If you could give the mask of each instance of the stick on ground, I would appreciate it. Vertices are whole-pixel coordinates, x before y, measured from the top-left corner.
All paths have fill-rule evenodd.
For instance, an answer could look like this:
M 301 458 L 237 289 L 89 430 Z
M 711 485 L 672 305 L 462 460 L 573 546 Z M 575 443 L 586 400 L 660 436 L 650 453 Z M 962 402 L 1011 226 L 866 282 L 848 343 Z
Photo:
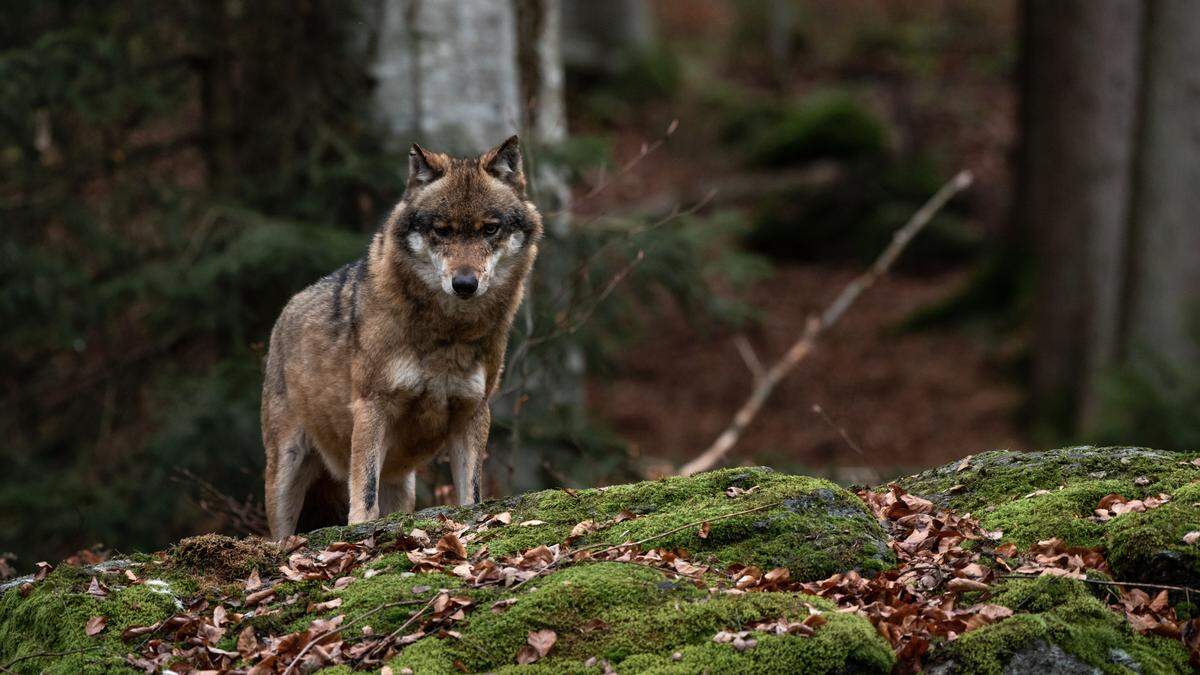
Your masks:
M 908 244 L 952 197 L 969 186 L 973 179 L 969 171 L 962 171 L 939 189 L 894 235 L 891 242 L 869 269 L 848 284 L 822 314 L 810 317 L 802 334 L 783 356 L 759 377 L 751 394 L 734 416 L 730 424 L 704 452 L 680 468 L 679 475 L 688 476 L 716 467 L 736 444 L 744 431 L 756 416 L 779 382 L 810 354 L 818 337 L 835 324 L 860 295 L 885 275 Z

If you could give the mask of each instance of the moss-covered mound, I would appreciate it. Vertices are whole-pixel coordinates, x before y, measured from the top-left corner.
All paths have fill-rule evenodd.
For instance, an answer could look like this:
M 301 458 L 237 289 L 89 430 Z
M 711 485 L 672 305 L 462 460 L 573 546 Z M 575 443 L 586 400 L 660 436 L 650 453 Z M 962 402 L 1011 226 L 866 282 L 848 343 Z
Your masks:
M 888 537 L 861 501 L 854 495 L 828 480 L 784 474 L 762 467 L 718 470 L 687 478 L 674 478 L 578 491 L 548 490 L 466 508 L 429 508 L 412 516 L 396 514 L 385 522 L 390 531 L 407 531 L 413 524 L 434 526 L 439 515 L 461 522 L 472 522 L 487 514 L 509 511 L 512 524 L 537 522 L 541 524 L 490 530 L 476 543 L 486 543 L 494 556 L 515 553 L 539 545 L 565 541 L 576 525 L 589 519 L 597 523 L 614 519 L 624 511 L 637 517 L 587 534 L 576 542 L 576 547 L 600 543 L 617 544 L 655 536 L 654 547 L 686 550 L 692 559 L 704 562 L 790 568 L 793 579 L 814 580 L 852 569 L 868 574 L 888 568 L 896 562 L 888 546 Z M 309 539 L 315 543 L 360 538 L 379 526 L 374 525 L 318 530 Z M 686 524 L 711 519 L 709 534 L 702 539 L 696 527 L 679 529 L 666 537 L 657 536 Z
M 1115 603 L 1128 601 L 1127 589 L 1057 577 L 1007 578 L 994 542 L 976 536 L 945 552 L 947 563 L 937 574 L 988 579 L 986 589 L 967 583 L 965 592 L 932 577 L 910 576 L 934 557 L 914 557 L 916 541 L 937 542 L 917 522 L 924 517 L 954 528 L 955 517 L 915 498 L 875 517 L 860 498 L 824 480 L 742 468 L 599 489 L 544 491 L 464 508 L 436 508 L 356 526 L 314 531 L 294 554 L 262 540 L 206 536 L 185 540 L 167 551 L 83 569 L 62 565 L 43 578 L 0 584 L 0 668 L 16 673 L 136 672 L 140 669 L 258 669 L 262 672 L 305 671 L 340 661 L 403 672 L 753 673 L 891 672 L 919 664 L 938 673 L 1182 673 L 1191 668 L 1183 642 L 1132 628 Z M 900 481 L 907 490 L 956 511 L 981 516 L 985 527 L 1022 547 L 1049 536 L 1105 551 L 1116 578 L 1192 579 L 1198 562 L 1183 534 L 1199 529 L 1200 473 L 1194 455 L 1139 449 L 1072 448 L 1036 453 L 988 452 Z M 868 583 L 884 590 L 893 578 L 932 583 L 924 592 L 951 622 L 985 607 L 992 618 L 930 638 L 927 652 L 893 633 L 907 607 L 885 605 L 881 615 L 825 590 Z M 1113 492 L 1132 498 L 1166 493 L 1171 500 L 1155 509 L 1099 520 L 1089 518 L 1102 497 Z M 1195 610 L 1182 596 L 1153 611 L 1183 621 Z M 478 571 L 493 564 L 527 576 L 486 582 Z M 326 643 L 321 641 L 332 620 L 343 622 Z M 998 567 L 990 573 L 967 559 Z
M 332 578 L 294 581 L 281 578 L 277 566 L 286 559 L 272 543 L 208 536 L 186 540 L 160 556 L 145 556 L 107 570 L 83 570 L 62 566 L 31 586 L 10 585 L 0 600 L 0 665 L 18 672 L 109 672 L 134 669 L 125 656 L 143 652 L 148 640 L 167 637 L 168 630 L 122 637 L 126 629 L 149 626 L 179 613 L 211 617 L 218 604 L 229 611 L 217 649 L 235 653 L 238 636 L 249 626 L 260 639 L 304 630 L 315 618 L 358 617 L 386 603 L 409 602 L 374 613 L 364 624 L 378 637 L 405 626 L 415 607 L 444 589 L 475 604 L 453 626 L 455 635 L 429 636 L 403 648 L 389 663 L 395 672 L 444 673 L 517 669 L 547 672 L 600 672 L 606 663 L 622 672 L 888 672 L 895 661 L 888 644 L 863 617 L 836 612 L 828 601 L 794 592 L 717 592 L 654 567 L 617 562 L 572 562 L 517 587 L 474 585 L 444 568 L 415 573 L 412 558 L 387 542 L 420 527 L 436 539 L 447 521 L 474 525 L 462 534 L 470 558 L 485 550 L 494 559 L 565 541 L 578 524 L 592 520 L 598 527 L 573 541 L 573 548 L 654 539 L 644 547 L 686 551 L 692 564 L 720 566 L 739 564 L 789 568 L 794 579 L 815 579 L 854 569 L 869 575 L 895 564 L 885 531 L 856 496 L 827 481 L 754 468 L 721 470 L 697 476 L 578 491 L 551 490 L 465 508 L 437 508 L 359 526 L 320 530 L 309 535 L 308 550 L 317 551 L 335 541 L 357 542 L 370 536 L 376 548 L 348 571 L 339 586 Z M 712 641 L 718 632 L 752 630 L 756 621 L 802 620 L 816 610 L 828 618 L 812 636 L 757 634 L 757 646 L 744 650 Z M 538 663 L 519 666 L 516 659 L 531 631 L 554 630 L 558 641 Z M 275 593 L 258 604 L 251 602 L 244 579 L 254 568 Z M 87 635 L 89 618 L 106 617 L 99 633 Z M 507 524 L 477 525 L 505 511 Z M 94 575 L 103 589 L 103 596 L 87 593 Z M 357 624 L 346 637 L 363 636 Z
M 1032 579 L 1008 579 L 996 585 L 990 601 L 1013 609 L 1016 613 L 1006 620 L 966 633 L 954 641 L 941 644 L 927 670 L 933 673 L 1189 673 L 1188 656 L 1178 640 L 1136 634 L 1124 619 L 1099 600 L 1082 581 L 1058 577 L 1040 577 Z
M 1200 452 L 1182 453 L 1136 448 L 1100 448 L 1085 446 L 1035 452 L 990 451 L 897 481 L 905 489 L 958 512 L 969 512 L 980 518 L 985 528 L 1003 531 L 1003 538 L 1023 549 L 1040 540 L 1058 537 L 1071 546 L 1102 547 L 1118 579 L 1191 585 L 1200 584 L 1200 543 L 1185 543 L 1186 533 L 1200 530 L 1200 465 L 1194 463 Z M 1164 494 L 1171 496 L 1167 504 L 1144 512 L 1124 514 L 1109 520 L 1096 519 L 1094 512 L 1103 497 L 1113 493 L 1132 500 Z

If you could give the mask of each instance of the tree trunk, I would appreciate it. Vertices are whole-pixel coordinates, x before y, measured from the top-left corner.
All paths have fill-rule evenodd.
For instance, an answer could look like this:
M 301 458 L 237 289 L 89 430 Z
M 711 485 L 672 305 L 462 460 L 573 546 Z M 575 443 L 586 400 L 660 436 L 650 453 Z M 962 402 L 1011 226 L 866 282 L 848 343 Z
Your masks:
M 562 0 L 563 10 L 563 59 L 569 67 L 589 71 L 609 71 L 619 63 L 614 57 L 649 48 L 654 41 L 656 30 L 653 14 L 647 0 Z
M 1113 363 L 1117 355 L 1119 311 L 1135 125 L 1141 7 L 1137 0 L 1028 0 L 1024 3 L 1028 73 L 1024 95 L 1025 142 L 1021 192 L 1025 202 L 1020 211 L 1033 241 L 1039 265 L 1036 303 L 1033 384 L 1034 405 L 1040 418 L 1071 430 L 1094 409 L 1095 382 L 1102 370 Z
M 1155 0 L 1147 4 L 1147 11 L 1137 172 L 1130 226 L 1131 241 L 1123 344 L 1126 360 L 1136 364 L 1144 354 L 1153 354 L 1181 368 L 1200 364 L 1200 216 L 1200 104 L 1200 3 L 1192 0 Z
M 516 20 L 513 4 L 488 0 L 390 0 L 378 5 L 379 26 L 376 41 L 376 108 L 391 137 L 402 145 L 417 140 L 433 149 L 460 155 L 481 153 L 516 132 L 520 121 L 519 88 L 516 46 Z

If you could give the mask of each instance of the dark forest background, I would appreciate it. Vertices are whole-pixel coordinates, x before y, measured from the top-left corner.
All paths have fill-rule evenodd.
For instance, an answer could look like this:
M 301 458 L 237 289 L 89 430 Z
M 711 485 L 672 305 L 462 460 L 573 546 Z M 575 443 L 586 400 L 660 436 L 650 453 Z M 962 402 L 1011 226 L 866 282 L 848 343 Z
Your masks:
M 550 224 L 532 293 L 517 324 L 489 452 L 491 493 L 616 482 L 657 473 L 694 455 L 718 434 L 751 386 L 744 346 L 771 360 L 937 187 L 962 167 L 974 171 L 977 185 L 936 219 L 886 282 L 861 304 L 776 394 L 732 459 L 868 482 L 992 447 L 1027 448 L 1069 442 L 1136 444 L 1183 449 L 1200 447 L 1200 74 L 1200 5 L 1182 0 L 1021 2 L 722 0 L 586 2 L 273 1 L 196 2 L 5 0 L 0 7 L 0 549 L 13 552 L 17 570 L 90 546 L 151 549 L 193 532 L 259 530 L 262 454 L 258 409 L 264 341 L 287 297 L 359 254 L 378 220 L 402 193 L 409 142 L 467 154 L 521 131 L 535 194 Z M 436 463 L 421 476 L 421 505 L 444 500 L 449 471 Z

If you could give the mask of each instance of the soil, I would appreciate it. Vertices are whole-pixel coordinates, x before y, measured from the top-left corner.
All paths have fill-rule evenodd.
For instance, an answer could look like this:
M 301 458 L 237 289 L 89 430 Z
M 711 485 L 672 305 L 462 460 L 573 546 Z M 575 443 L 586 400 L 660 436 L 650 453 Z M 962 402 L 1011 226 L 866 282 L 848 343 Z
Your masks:
M 1000 369 L 990 337 L 961 330 L 901 332 L 895 329 L 909 313 L 952 292 L 964 279 L 961 271 L 928 277 L 886 278 L 866 294 L 819 343 L 817 349 L 782 382 L 733 452 L 730 461 L 814 470 L 852 481 L 873 481 L 913 468 L 937 464 L 986 449 L 1027 447 L 1014 419 L 1021 391 Z M 751 391 L 752 376 L 735 345 L 734 333 L 704 334 L 676 310 L 663 318 L 654 333 L 625 350 L 620 375 L 589 383 L 589 409 L 633 443 L 636 452 L 677 462 L 693 457 L 716 438 Z M 821 309 L 858 272 L 857 267 L 834 265 L 779 266 L 775 275 L 753 288 L 746 299 L 764 312 L 760 324 L 745 335 L 759 357 L 768 365 L 788 348 L 802 330 L 806 316 Z

